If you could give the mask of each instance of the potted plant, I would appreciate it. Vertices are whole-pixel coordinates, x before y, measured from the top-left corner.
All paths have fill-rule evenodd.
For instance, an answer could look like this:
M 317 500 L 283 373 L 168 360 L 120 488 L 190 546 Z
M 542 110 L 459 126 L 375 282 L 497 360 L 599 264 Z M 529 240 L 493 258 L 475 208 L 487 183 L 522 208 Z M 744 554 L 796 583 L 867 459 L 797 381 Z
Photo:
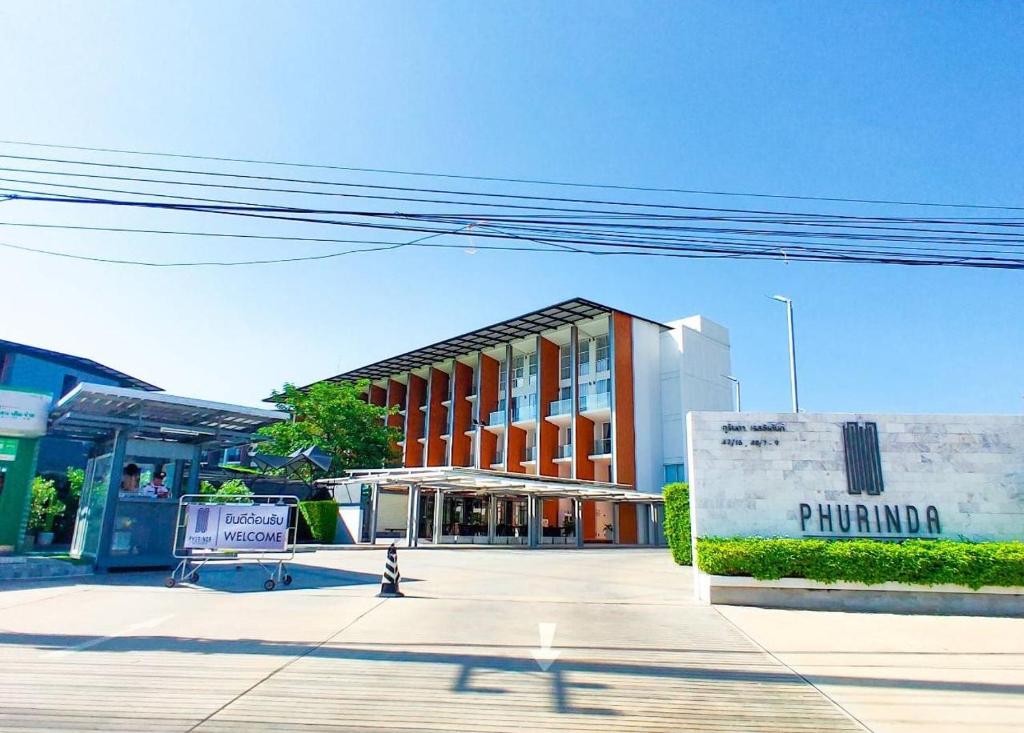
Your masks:
M 563 517 L 562 533 L 564 537 L 574 536 L 575 532 L 575 520 L 571 515 L 567 514 Z
M 54 534 L 53 529 L 57 518 L 61 516 L 65 510 L 65 504 L 58 498 L 57 491 L 54 481 L 37 476 L 33 481 L 29 527 L 30 531 L 36 532 L 36 544 L 41 547 L 50 546 L 53 541 Z

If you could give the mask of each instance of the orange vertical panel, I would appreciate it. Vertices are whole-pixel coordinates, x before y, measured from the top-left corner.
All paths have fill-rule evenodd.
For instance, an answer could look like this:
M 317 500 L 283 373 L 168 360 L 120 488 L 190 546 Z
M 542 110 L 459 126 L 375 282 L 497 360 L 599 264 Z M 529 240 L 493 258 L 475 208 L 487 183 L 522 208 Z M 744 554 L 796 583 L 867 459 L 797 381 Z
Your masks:
M 497 408 L 498 394 L 499 365 L 498 361 L 481 353 L 479 367 L 479 392 L 477 397 L 479 409 L 479 418 L 482 422 L 487 423 L 489 414 Z M 480 430 L 480 468 L 489 469 L 494 462 L 497 451 L 497 435 L 487 430 Z
M 378 406 L 385 406 L 386 402 L 386 392 L 384 388 L 376 385 L 371 385 L 369 389 L 369 396 L 368 400 L 370 404 Z
M 545 499 L 543 502 L 543 518 L 548 521 L 547 527 L 559 527 L 558 520 L 558 499 Z
M 614 457 L 616 470 L 616 482 L 629 485 L 635 485 L 635 435 L 632 331 L 632 317 L 615 311 L 612 316 L 614 332 L 614 370 L 615 412 L 614 423 L 616 453 Z
M 448 398 L 449 375 L 445 372 L 435 368 L 430 369 L 430 403 L 428 412 L 429 420 L 427 435 L 427 466 L 441 466 L 445 464 L 446 458 L 446 445 L 442 437 L 446 424 L 447 408 L 441 403 Z
M 389 397 L 387 406 L 389 409 L 397 407 L 400 411 L 405 405 L 406 387 L 403 383 L 393 380 L 389 380 L 388 393 Z M 404 421 L 402 415 L 396 413 L 388 416 L 387 421 L 389 426 L 402 429 Z
M 403 409 L 405 404 L 406 387 L 403 383 L 393 380 L 389 380 L 388 387 L 386 391 L 387 403 L 389 410 L 395 408 L 399 410 Z M 396 412 L 393 414 L 389 414 L 386 419 L 387 425 L 391 427 L 396 428 L 401 432 L 404 426 L 404 417 Z M 395 443 L 392 443 L 392 450 L 395 455 L 400 458 L 399 446 Z
M 583 536 L 584 541 L 593 540 L 597 539 L 596 516 L 596 506 L 594 501 L 586 500 L 582 503 Z
M 558 426 L 545 419 L 550 409 L 550 403 L 558 399 L 560 365 L 559 360 L 559 349 L 556 344 L 543 338 L 539 338 L 539 377 L 540 383 L 538 412 L 539 422 L 537 447 L 538 459 L 538 474 L 544 476 L 558 476 L 558 466 L 554 462 L 558 446 Z
M 405 438 L 405 467 L 423 467 L 424 447 L 418 440 L 421 434 L 426 414 L 418 408 L 423 403 L 426 393 L 426 380 L 411 373 L 409 377 L 406 423 L 407 430 Z
M 594 464 L 589 458 L 593 448 L 594 434 L 594 424 L 592 420 L 577 414 L 573 431 L 574 451 L 576 463 L 576 479 L 583 480 L 594 480 L 595 472 Z
M 508 432 L 508 445 L 507 449 L 508 453 L 505 458 L 506 470 L 510 472 L 525 473 L 525 469 L 521 463 L 524 457 L 524 452 L 526 445 L 526 431 L 522 429 L 507 424 L 506 429 Z
M 638 540 L 637 509 L 636 505 L 622 502 L 619 506 L 619 544 L 637 544 Z
M 473 458 L 470 452 L 471 440 L 465 432 L 471 428 L 472 412 L 472 403 L 466 399 L 472 392 L 473 384 L 473 371 L 471 367 L 456 360 L 454 366 L 453 403 L 449 409 L 454 410 L 451 440 L 452 449 L 451 454 L 451 466 L 471 466 Z

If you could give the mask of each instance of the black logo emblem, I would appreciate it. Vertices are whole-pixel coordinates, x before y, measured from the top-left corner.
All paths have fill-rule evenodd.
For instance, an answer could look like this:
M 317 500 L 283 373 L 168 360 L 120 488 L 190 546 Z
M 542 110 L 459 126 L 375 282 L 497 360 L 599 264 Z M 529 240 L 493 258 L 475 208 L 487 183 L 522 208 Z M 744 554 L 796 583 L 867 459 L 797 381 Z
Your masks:
M 880 495 L 884 489 L 881 465 L 877 424 L 873 422 L 848 422 L 843 425 L 843 432 L 848 493 L 859 494 Z
M 195 523 L 195 532 L 198 534 L 205 534 L 208 530 L 209 508 L 205 507 L 200 507 L 197 511 Z

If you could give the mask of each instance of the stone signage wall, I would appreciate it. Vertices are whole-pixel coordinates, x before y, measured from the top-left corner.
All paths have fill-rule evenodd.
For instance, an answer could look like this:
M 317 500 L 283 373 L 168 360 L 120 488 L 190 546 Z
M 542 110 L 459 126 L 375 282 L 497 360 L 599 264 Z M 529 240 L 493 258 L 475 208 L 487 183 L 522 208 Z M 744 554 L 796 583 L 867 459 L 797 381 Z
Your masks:
M 695 412 L 688 414 L 688 456 L 694 538 L 710 536 L 928 538 L 966 539 L 979 541 L 1024 540 L 1024 416 L 994 416 Z

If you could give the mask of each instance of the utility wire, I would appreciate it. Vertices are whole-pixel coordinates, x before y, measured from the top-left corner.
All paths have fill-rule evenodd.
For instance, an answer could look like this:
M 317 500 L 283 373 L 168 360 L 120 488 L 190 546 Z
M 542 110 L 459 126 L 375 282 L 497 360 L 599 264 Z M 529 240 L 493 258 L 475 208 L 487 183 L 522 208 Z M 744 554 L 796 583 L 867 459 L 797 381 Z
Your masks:
M 291 162 L 136 150 L 128 149 L 80 146 L 12 140 L 0 140 L 0 144 L 31 147 L 144 156 L 313 169 L 475 181 L 642 192 L 673 193 L 696 195 L 758 198 L 842 203 L 994 210 L 1024 211 L 1024 207 L 1018 206 L 859 198 L 760 193 L 596 183 L 577 182 L 523 178 L 469 175 L 377 168 Z
M 754 242 L 741 246 L 731 242 L 712 242 L 717 246 L 701 245 L 665 245 L 648 242 L 629 244 L 618 241 L 597 241 L 586 239 L 539 237 L 532 237 L 531 241 L 556 246 L 571 244 L 621 248 L 616 254 L 652 255 L 684 251 L 691 257 L 698 253 L 707 255 L 795 260 L 858 262 L 870 262 L 890 264 L 947 265 L 982 267 L 1001 267 L 1019 269 L 1023 261 L 1014 259 L 970 256 L 960 253 L 953 253 L 925 258 L 906 253 L 887 253 L 883 255 L 868 251 L 827 249 L 822 246 L 793 245 L 783 248 L 774 243 L 767 245 Z M 35 199 L 66 203 L 104 204 L 214 213 L 268 219 L 366 227 L 391 230 L 440 234 L 436 229 L 417 226 L 358 223 L 296 216 L 289 209 L 287 216 L 272 215 L 261 211 L 239 207 L 215 207 L 155 202 L 135 202 L 101 199 L 79 199 L 34 197 Z M 473 236 L 508 239 L 507 235 L 480 232 Z M 464 234 L 460 231 L 447 233 Z

